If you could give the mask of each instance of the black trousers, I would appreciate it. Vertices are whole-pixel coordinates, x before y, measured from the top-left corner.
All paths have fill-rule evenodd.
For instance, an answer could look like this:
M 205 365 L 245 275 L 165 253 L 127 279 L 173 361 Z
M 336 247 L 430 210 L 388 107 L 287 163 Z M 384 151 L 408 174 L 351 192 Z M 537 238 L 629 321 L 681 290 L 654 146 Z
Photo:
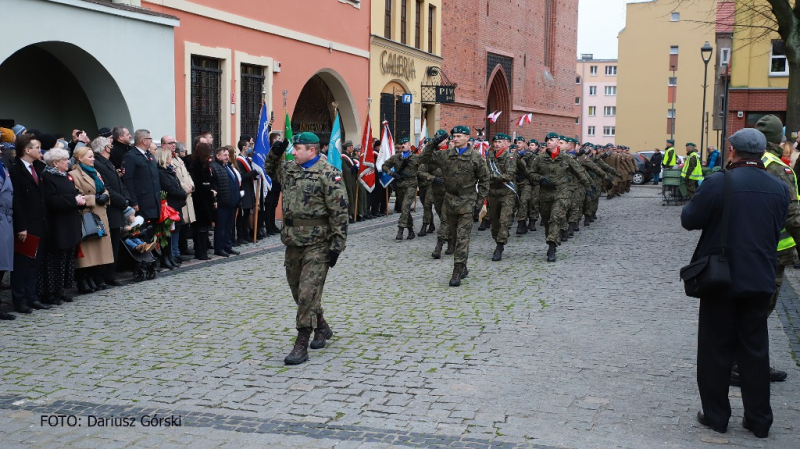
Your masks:
M 263 219 L 267 231 L 272 230 L 274 231 L 278 229 L 275 223 L 276 209 L 279 203 L 280 194 L 281 190 L 280 186 L 277 182 L 273 181 L 273 188 L 268 193 L 264 202 L 264 210 Z
M 110 231 L 110 235 L 112 246 L 112 252 L 114 256 L 114 261 L 110 264 L 105 265 L 103 269 L 103 278 L 107 283 L 116 279 L 116 261 L 119 260 L 119 246 L 120 242 L 121 228 L 112 228 Z
M 728 396 L 731 370 L 734 360 L 738 361 L 744 415 L 752 429 L 768 431 L 773 421 L 770 398 L 769 348 L 767 319 L 771 312 L 770 300 L 769 296 L 763 298 L 741 299 L 716 298 L 700 300 L 697 364 L 697 380 L 704 414 L 713 427 L 726 428 L 731 414 L 731 410 Z
M 11 273 L 12 301 L 15 308 L 27 306 L 34 302 L 39 301 L 37 290 L 37 286 L 39 274 L 46 256 L 45 238 L 41 237 L 35 259 L 15 252 L 14 255 L 14 269 Z
M 239 209 L 238 214 L 237 221 L 236 219 L 237 237 L 239 239 L 243 239 L 252 238 L 252 230 L 250 227 L 250 217 L 253 212 L 253 209 Z

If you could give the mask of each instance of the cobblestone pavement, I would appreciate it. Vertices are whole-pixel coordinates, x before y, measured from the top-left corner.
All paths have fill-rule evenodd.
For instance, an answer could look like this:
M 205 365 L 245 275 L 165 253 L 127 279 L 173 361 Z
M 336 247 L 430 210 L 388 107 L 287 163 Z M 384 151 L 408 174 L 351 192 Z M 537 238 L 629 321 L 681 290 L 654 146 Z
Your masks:
M 800 373 L 790 349 L 798 343 L 789 312 L 769 318 L 772 364 L 789 372 L 788 381 L 772 385 L 775 423 L 768 440 L 758 440 L 740 426 L 742 411 L 739 389 L 731 388 L 733 416 L 725 436 L 700 427 L 694 420 L 700 406 L 695 379 L 697 301 L 684 296 L 676 270 L 688 261 L 699 233 L 684 232 L 679 224 L 680 207 L 662 207 L 656 188 L 637 187 L 628 196 L 601 203 L 600 219 L 558 250 L 558 263 L 546 264 L 542 230 L 510 240 L 501 262 L 490 262 L 494 245 L 488 231 L 474 231 L 469 276 L 459 288 L 447 288 L 452 259 L 432 260 L 433 235 L 395 243 L 396 215 L 352 226 L 348 248 L 328 277 L 323 304 L 336 334 L 326 349 L 311 352 L 311 361 L 296 368 L 281 363 L 293 341 L 294 306 L 282 272 L 283 251 L 276 238 L 259 243 L 256 251 L 193 269 L 182 269 L 151 281 L 79 297 L 76 302 L 0 323 L 0 431 L 3 447 L 295 447 L 378 448 L 404 446 L 433 447 L 646 448 L 743 447 L 796 448 L 800 437 Z M 785 312 L 797 304 L 798 276 L 792 269 L 782 302 Z M 180 427 L 169 426 L 144 427 L 141 418 L 180 416 Z M 135 419 L 135 427 L 119 427 L 121 417 Z M 74 418 L 51 418 L 54 428 L 47 424 L 47 414 Z

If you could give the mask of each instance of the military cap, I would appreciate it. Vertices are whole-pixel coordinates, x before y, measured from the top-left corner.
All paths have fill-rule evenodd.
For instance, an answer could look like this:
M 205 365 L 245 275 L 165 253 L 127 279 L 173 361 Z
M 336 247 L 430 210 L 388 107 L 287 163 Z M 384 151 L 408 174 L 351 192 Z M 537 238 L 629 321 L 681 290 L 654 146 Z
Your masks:
M 342 144 L 342 148 L 347 148 L 349 146 L 353 146 L 353 142 L 351 140 L 347 140 Z
M 692 146 L 696 147 L 697 146 L 693 143 L 689 142 L 690 143 L 686 143 L 686 146 Z
M 408 137 L 403 137 L 398 140 L 397 143 L 402 145 L 403 144 L 408 143 L 410 141 Z
M 514 140 L 514 142 L 518 142 L 520 141 L 524 142 L 527 140 L 522 136 L 517 136 Z
M 475 139 L 472 137 L 471 136 L 468 140 L 468 142 L 473 143 L 475 142 Z
M 562 135 L 558 135 L 559 140 L 564 140 L 565 142 L 567 138 L 566 137 Z
M 566 140 L 565 141 L 576 144 L 577 145 L 581 143 L 577 140 L 577 139 L 569 137 L 568 137 L 564 139 Z
M 511 140 L 511 137 L 508 135 L 504 133 L 496 133 L 494 137 L 493 136 L 492 141 L 503 140 Z
M 764 134 L 768 142 L 775 144 L 780 144 L 784 137 L 783 130 L 783 125 L 778 117 L 772 114 L 768 114 L 759 119 L 754 127 Z
M 666 143 L 673 144 L 674 144 L 674 140 L 672 139 L 668 139 L 667 138 Z
M 558 134 L 554 132 L 551 132 L 547 134 L 544 140 L 546 141 L 552 138 L 556 138 L 558 139 L 562 137 L 558 135 Z
M 446 130 L 442 129 L 438 129 L 434 135 L 434 138 L 442 136 L 446 136 L 449 135 Z
M 535 139 L 532 139 L 528 141 L 528 144 L 537 144 L 535 145 L 539 146 L 539 142 Z
M 459 126 L 455 126 L 451 131 L 451 134 L 456 134 L 458 133 L 468 135 L 470 134 L 470 128 L 466 126 L 462 125 L 457 125 Z
M 293 144 L 310 144 L 319 143 L 320 141 L 319 137 L 315 134 L 311 132 L 304 132 L 297 135 L 293 136 Z

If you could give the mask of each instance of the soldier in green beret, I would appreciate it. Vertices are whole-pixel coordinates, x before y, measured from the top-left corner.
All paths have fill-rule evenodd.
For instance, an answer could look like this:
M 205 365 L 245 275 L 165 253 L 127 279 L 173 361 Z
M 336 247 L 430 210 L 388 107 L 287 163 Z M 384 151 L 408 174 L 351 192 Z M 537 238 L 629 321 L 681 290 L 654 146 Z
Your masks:
M 586 171 L 592 183 L 593 195 L 585 195 L 582 210 L 584 217 L 584 226 L 589 226 L 592 221 L 592 217 L 596 214 L 599 203 L 599 194 L 602 190 L 602 185 L 606 179 L 610 179 L 609 174 L 604 171 L 592 158 L 592 151 L 594 147 L 590 144 L 585 144 L 577 153 L 577 161 Z
M 395 240 L 403 240 L 404 228 L 408 229 L 408 240 L 415 239 L 415 233 L 413 227 L 413 218 L 411 214 L 411 208 L 416 198 L 417 182 L 417 175 L 420 163 L 420 156 L 411 152 L 409 138 L 405 138 L 398 139 L 399 151 L 385 161 L 382 167 L 383 172 L 389 174 L 394 178 L 396 195 L 396 201 L 400 202 L 401 206 L 401 213 L 398 223 L 398 232 Z
M 428 166 L 441 168 L 446 193 L 442 212 L 447 216 L 450 228 L 450 235 L 455 238 L 454 267 L 449 286 L 460 286 L 462 278 L 468 275 L 467 264 L 468 259 L 473 209 L 476 197 L 475 191 L 477 184 L 478 198 L 484 198 L 488 195 L 489 177 L 487 165 L 479 153 L 474 151 L 468 141 L 470 130 L 465 126 L 457 126 L 451 131 L 454 148 L 443 151 L 438 150 L 439 144 L 447 140 L 447 136 L 438 134 L 426 145 L 422 154 L 422 162 Z M 441 249 L 443 242 L 440 238 L 437 242 L 437 249 Z
M 530 214 L 531 192 L 531 186 L 527 174 L 528 161 L 533 157 L 533 153 L 529 151 L 528 143 L 523 137 L 519 136 L 515 140 L 517 144 L 517 170 L 515 182 L 519 197 L 517 213 L 517 225 L 516 234 L 520 235 L 528 233 L 528 218 Z
M 285 141 L 275 141 L 265 163 L 265 172 L 281 183 L 283 195 L 282 206 L 283 215 L 282 242 L 286 245 L 285 260 L 286 277 L 293 297 L 297 305 L 296 326 L 298 333 L 294 347 L 284 361 L 288 365 L 298 365 L 308 360 L 308 349 L 312 328 L 314 332 L 314 338 L 310 345 L 312 349 L 323 348 L 334 333 L 322 314 L 321 298 L 328 270 L 335 266 L 341 253 L 345 249 L 348 225 L 348 202 L 341 171 L 324 161 L 319 154 L 319 139 L 314 133 L 304 132 L 293 137 L 294 159 L 286 162 L 282 156 L 289 144 Z
M 493 148 L 488 152 L 486 161 L 489 167 L 490 179 L 487 210 L 490 217 L 492 237 L 497 244 L 492 257 L 493 261 L 501 261 L 505 245 L 508 241 L 509 232 L 513 219 L 517 201 L 518 192 L 515 184 L 517 169 L 517 158 L 509 148 L 511 137 L 503 133 L 497 133 L 492 139 Z

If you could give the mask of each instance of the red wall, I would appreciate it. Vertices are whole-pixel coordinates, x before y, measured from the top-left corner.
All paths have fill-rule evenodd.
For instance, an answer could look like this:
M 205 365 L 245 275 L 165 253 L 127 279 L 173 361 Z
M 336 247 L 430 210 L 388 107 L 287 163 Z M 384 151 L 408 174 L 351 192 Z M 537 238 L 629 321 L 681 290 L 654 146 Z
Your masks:
M 729 90 L 728 135 L 728 136 L 745 127 L 748 112 L 771 112 L 786 111 L 787 97 L 787 89 L 772 89 L 768 90 L 750 89 L 738 90 Z M 736 114 L 740 111 L 744 112 L 743 117 L 739 118 Z M 787 129 L 787 134 L 793 132 Z

